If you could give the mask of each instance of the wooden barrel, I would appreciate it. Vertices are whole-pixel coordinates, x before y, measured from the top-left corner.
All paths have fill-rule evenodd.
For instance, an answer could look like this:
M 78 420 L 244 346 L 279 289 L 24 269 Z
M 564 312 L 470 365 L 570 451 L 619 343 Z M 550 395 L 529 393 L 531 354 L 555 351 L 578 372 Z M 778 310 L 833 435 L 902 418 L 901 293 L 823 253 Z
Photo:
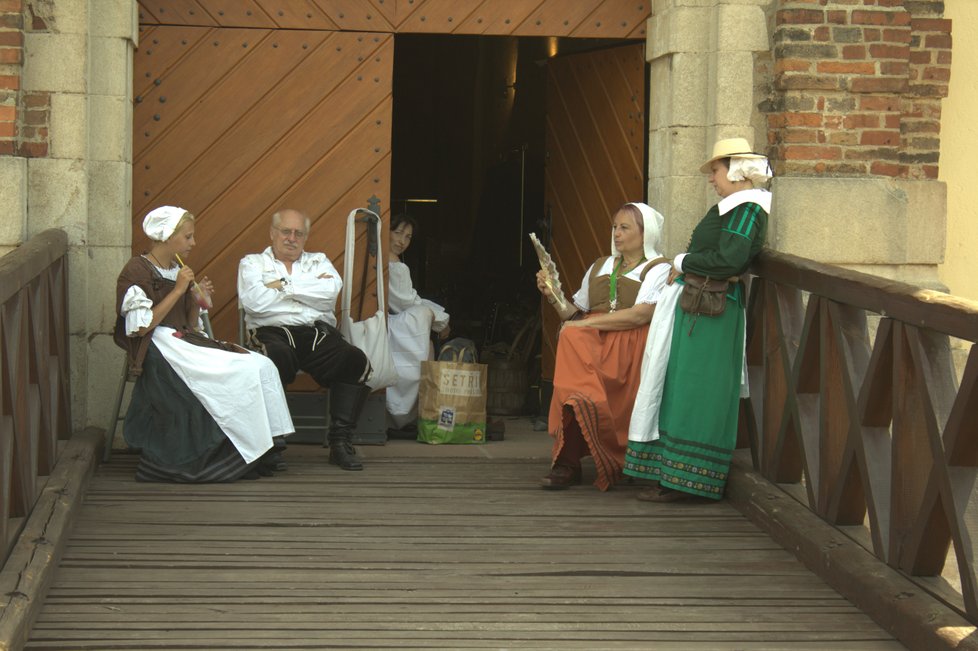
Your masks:
M 527 380 L 525 363 L 520 360 L 491 359 L 488 364 L 487 395 L 487 413 L 495 415 L 521 415 L 524 411 L 524 405 L 527 392 Z

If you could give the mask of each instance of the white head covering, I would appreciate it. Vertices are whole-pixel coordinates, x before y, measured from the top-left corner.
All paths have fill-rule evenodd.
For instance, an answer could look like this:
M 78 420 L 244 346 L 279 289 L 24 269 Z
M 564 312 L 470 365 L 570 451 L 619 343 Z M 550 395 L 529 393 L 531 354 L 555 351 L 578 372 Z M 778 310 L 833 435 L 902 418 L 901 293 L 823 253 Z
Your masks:
M 169 239 L 175 230 L 180 220 L 188 211 L 182 208 L 173 206 L 163 206 L 150 211 L 145 217 L 143 223 L 143 230 L 150 239 L 161 242 Z
M 643 247 L 645 260 L 653 260 L 663 256 L 657 249 L 660 243 L 664 219 L 663 215 L 645 203 L 637 202 L 631 202 L 626 204 L 638 208 L 643 218 Z M 611 242 L 611 250 L 613 256 L 618 254 L 614 244 L 614 228 L 612 225 Z
M 764 185 L 773 176 L 767 158 L 747 158 L 735 156 L 731 157 L 730 164 L 727 175 L 727 179 L 732 182 L 737 182 L 746 180 L 750 180 L 756 187 Z

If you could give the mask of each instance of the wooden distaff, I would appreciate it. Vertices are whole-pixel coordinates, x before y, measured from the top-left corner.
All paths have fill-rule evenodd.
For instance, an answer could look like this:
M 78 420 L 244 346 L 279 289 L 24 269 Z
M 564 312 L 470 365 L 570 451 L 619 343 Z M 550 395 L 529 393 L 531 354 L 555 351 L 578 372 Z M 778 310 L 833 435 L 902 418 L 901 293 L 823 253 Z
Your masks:
M 546 273 L 547 277 L 546 284 L 551 294 L 556 300 L 558 307 L 563 311 L 566 306 L 566 302 L 560 282 L 559 277 L 559 273 L 551 256 L 534 233 L 530 233 L 529 236 L 536 251 L 541 269 Z
M 209 295 L 204 291 L 196 281 L 192 281 L 192 293 L 199 306 L 203 309 L 210 310 L 213 305 Z M 178 254 L 174 254 L 179 265 L 182 267 L 186 266 Z

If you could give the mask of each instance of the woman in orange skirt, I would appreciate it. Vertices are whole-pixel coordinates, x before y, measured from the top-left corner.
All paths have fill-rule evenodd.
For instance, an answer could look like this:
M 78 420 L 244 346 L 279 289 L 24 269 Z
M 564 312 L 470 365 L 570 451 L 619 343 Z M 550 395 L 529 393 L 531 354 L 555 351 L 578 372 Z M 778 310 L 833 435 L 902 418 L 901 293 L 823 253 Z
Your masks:
M 549 430 L 554 439 L 551 471 L 540 483 L 545 489 L 563 489 L 581 482 L 581 459 L 587 455 L 593 458 L 597 473 L 594 485 L 605 491 L 621 478 L 632 410 L 639 384 L 642 358 L 649 326 L 658 297 L 668 278 L 670 263 L 658 252 L 663 216 L 644 203 L 627 203 L 615 214 L 612 232 L 614 255 L 600 258 L 591 265 L 572 301 L 559 300 L 548 287 L 546 271 L 539 271 L 536 284 L 563 321 L 557 348 L 553 398 L 549 416 Z

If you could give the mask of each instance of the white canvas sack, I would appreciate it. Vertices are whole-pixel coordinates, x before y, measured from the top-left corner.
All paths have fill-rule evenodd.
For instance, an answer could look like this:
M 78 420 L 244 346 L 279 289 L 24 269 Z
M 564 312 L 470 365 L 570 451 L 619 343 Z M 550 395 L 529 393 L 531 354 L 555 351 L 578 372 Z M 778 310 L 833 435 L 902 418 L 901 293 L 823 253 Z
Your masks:
M 383 272 L 380 217 L 370 210 L 359 208 L 350 212 L 347 220 L 346 241 L 344 260 L 343 289 L 339 329 L 346 340 L 360 349 L 365 353 L 373 370 L 365 383 L 374 390 L 394 385 L 397 380 L 397 373 L 390 351 L 385 296 L 385 282 Z M 367 214 L 367 228 L 375 228 L 377 241 L 376 270 L 378 309 L 374 315 L 362 321 L 352 321 L 351 309 L 355 247 L 355 226 L 358 213 Z M 365 287 L 360 291 L 366 291 Z

